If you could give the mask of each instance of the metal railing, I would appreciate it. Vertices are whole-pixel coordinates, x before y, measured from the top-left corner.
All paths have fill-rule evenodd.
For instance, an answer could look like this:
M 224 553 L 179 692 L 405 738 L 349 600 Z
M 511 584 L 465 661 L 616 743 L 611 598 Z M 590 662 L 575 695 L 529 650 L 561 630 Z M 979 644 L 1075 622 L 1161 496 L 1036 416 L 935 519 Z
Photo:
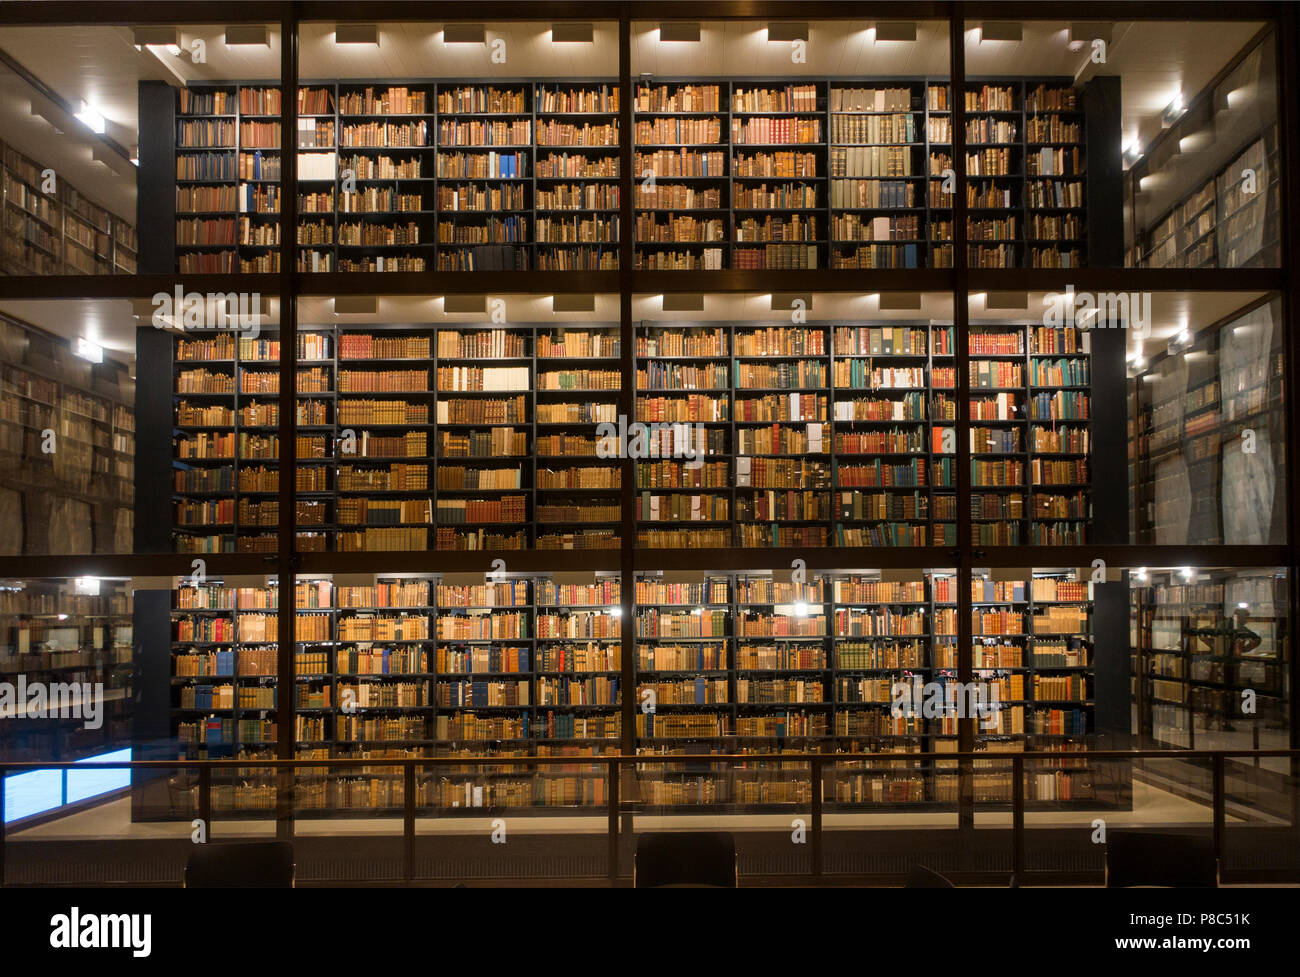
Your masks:
M 1257 750 L 1253 751 L 1167 750 L 1028 751 L 1013 753 L 966 752 L 918 754 L 840 753 L 629 755 L 529 757 L 471 757 L 161 760 L 0 762 L 0 784 L 7 775 L 32 771 L 118 769 L 134 771 L 197 771 L 197 808 L 193 813 L 209 827 L 213 819 L 212 798 L 214 770 L 280 770 L 276 809 L 266 811 L 293 836 L 293 771 L 323 768 L 345 775 L 353 767 L 402 771 L 402 881 L 413 881 L 416 817 L 438 818 L 441 808 L 416 802 L 417 772 L 442 768 L 542 768 L 553 765 L 604 767 L 607 790 L 603 805 L 535 805 L 558 817 L 589 815 L 603 806 L 608 840 L 608 878 L 612 881 L 628 873 L 620 871 L 620 839 L 630 833 L 622 821 L 654 806 L 654 816 L 666 816 L 663 807 L 620 796 L 620 784 L 639 767 L 673 764 L 731 765 L 735 767 L 808 766 L 810 867 L 806 880 L 824 881 L 824 817 L 827 768 L 852 763 L 851 773 L 915 771 L 927 765 L 933 774 L 959 779 L 972 777 L 977 762 L 980 770 L 1011 770 L 1011 797 L 998 801 L 977 801 L 963 789 L 963 799 L 942 808 L 958 814 L 960 827 L 973 827 L 970 816 L 974 811 L 1011 811 L 1011 886 L 1017 886 L 1034 874 L 1026 869 L 1025 774 L 1035 764 L 1067 765 L 1081 760 L 1140 763 L 1153 760 L 1209 763 L 1211 789 L 1212 835 L 1215 854 L 1223 864 L 1227 808 L 1226 776 L 1229 759 L 1249 761 L 1256 770 L 1261 759 L 1289 759 L 1289 773 L 1278 773 L 1289 796 L 1289 818 L 1269 825 L 1300 832 L 1300 750 Z M 840 814 L 878 814 L 890 811 L 906 818 L 906 807 L 832 801 Z M 743 815 L 745 805 L 726 803 L 739 809 L 720 812 L 715 804 L 670 810 L 669 817 Z M 0 886 L 4 883 L 5 855 L 9 840 L 5 822 L 5 791 L 0 788 Z M 501 816 L 520 807 L 454 808 L 458 815 Z M 1300 877 L 1300 872 L 1283 870 L 1283 875 Z M 797 802 L 779 802 L 794 810 Z

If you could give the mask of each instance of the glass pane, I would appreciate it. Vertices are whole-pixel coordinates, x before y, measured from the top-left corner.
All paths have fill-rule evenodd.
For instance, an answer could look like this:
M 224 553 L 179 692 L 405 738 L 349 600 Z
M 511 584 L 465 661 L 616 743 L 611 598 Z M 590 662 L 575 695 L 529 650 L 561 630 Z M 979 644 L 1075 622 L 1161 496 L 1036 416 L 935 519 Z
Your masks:
M 1167 345 L 1157 344 L 1158 352 L 1143 355 L 1140 341 L 1131 356 L 1130 430 L 1134 434 L 1131 475 L 1135 541 L 1162 544 L 1279 544 L 1286 539 L 1286 448 L 1284 358 L 1280 301 L 1259 299 L 1199 328 L 1185 317 L 1152 334 L 1152 338 L 1169 336 Z
M 279 108 L 280 37 L 277 24 L 180 26 L 49 26 L 0 28 L 0 45 L 16 63 L 0 69 L 3 91 L 5 245 L 0 269 L 14 275 L 257 272 L 275 271 L 279 238 L 277 181 L 266 177 L 280 157 Z
M 619 241 L 617 31 L 614 23 L 383 23 L 368 26 L 309 23 L 302 25 L 299 155 L 298 269 L 307 272 L 349 271 L 608 270 L 616 268 Z
M 983 267 L 1265 267 L 1278 265 L 1279 219 L 1276 41 L 1263 22 L 1162 21 L 1072 22 L 1052 20 L 984 21 L 966 23 L 966 188 L 971 264 Z
M 632 76 L 638 80 L 635 94 L 636 268 L 664 270 L 945 267 L 952 265 L 950 197 L 942 179 L 950 165 L 947 25 L 940 21 L 881 25 L 866 21 L 815 21 L 796 24 L 728 22 L 632 24 Z
M 1282 570 L 1187 568 L 1141 568 L 1129 573 L 1131 630 L 1137 670 L 1133 697 L 1138 729 L 1146 744 L 1155 748 L 1250 750 L 1287 748 L 1291 695 L 1289 680 L 1288 602 L 1286 577 Z M 1264 765 L 1279 772 L 1286 769 L 1285 761 L 1263 760 Z
M 438 550 L 614 550 L 619 546 L 621 470 L 614 451 L 606 451 L 604 427 L 618 431 L 619 361 L 618 301 L 614 295 L 507 295 L 491 297 L 387 296 L 303 299 L 300 312 L 302 368 L 325 394 L 300 387 L 301 459 L 297 472 L 299 547 L 313 551 Z
M 684 308 L 676 296 L 634 296 L 638 392 L 635 425 L 627 434 L 627 452 L 637 459 L 638 544 L 644 548 L 729 547 L 917 546 L 951 544 L 955 539 L 956 504 L 951 453 L 955 453 L 954 354 L 950 299 L 939 293 L 912 293 L 899 304 L 886 294 L 819 293 L 798 295 L 706 294 Z
M 1260 292 L 1096 292 L 1069 286 L 1063 291 L 971 293 L 969 301 L 972 542 L 978 546 L 1125 543 L 1280 544 L 1285 538 L 1285 398 L 1279 299 Z

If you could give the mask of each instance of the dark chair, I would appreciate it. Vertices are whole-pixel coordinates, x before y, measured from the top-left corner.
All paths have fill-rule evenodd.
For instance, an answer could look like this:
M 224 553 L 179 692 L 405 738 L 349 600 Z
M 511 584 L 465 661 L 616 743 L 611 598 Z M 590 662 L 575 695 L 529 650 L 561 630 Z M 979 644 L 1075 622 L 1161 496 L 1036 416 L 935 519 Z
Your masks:
M 187 769 L 167 778 L 167 784 L 171 812 L 174 816 L 179 813 L 188 813 L 197 810 L 199 778 L 196 772 Z M 185 799 L 185 804 L 181 805 L 181 798 Z
M 736 888 L 738 883 L 738 859 L 733 835 L 725 832 L 664 832 L 642 834 L 638 838 L 634 861 L 634 887 L 641 888 L 673 886 Z
M 1107 832 L 1106 853 L 1106 887 L 1156 886 L 1167 887 L 1217 887 L 1219 867 L 1211 839 L 1200 835 L 1134 830 L 1111 829 Z
M 184 886 L 188 888 L 293 888 L 295 869 L 292 843 L 270 842 L 202 844 L 194 846 L 185 869 Z
M 913 865 L 910 870 L 904 887 L 911 889 L 921 888 L 940 889 L 951 889 L 955 887 L 949 879 L 934 871 L 919 865 Z

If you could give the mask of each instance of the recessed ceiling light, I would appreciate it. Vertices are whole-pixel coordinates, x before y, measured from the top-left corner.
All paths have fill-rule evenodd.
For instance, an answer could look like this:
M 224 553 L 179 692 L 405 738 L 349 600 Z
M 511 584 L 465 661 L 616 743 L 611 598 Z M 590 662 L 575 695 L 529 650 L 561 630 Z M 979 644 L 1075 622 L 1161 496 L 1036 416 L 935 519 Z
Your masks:
M 106 129 L 106 119 L 83 100 L 80 108 L 75 117 L 93 131 L 102 135 Z
M 103 363 L 104 352 L 103 348 L 83 337 L 79 337 L 76 341 L 75 350 L 75 355 L 92 363 Z

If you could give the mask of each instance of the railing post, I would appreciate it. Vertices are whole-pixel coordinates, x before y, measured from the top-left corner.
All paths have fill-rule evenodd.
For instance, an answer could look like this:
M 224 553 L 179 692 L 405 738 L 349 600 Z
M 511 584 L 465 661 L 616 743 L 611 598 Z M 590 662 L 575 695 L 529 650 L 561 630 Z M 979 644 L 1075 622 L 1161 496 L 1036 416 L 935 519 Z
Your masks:
M 607 765 L 607 783 L 608 875 L 611 882 L 618 878 L 619 870 L 619 827 L 618 823 L 619 805 L 619 783 L 623 767 L 616 758 L 609 758 Z
M 211 768 L 205 764 L 200 766 L 198 786 L 199 790 L 199 804 L 198 815 L 203 825 L 205 841 L 211 841 L 213 828 L 211 816 Z
M 823 876 L 822 799 L 822 757 L 814 756 L 811 763 L 811 791 L 812 874 L 814 882 L 819 882 Z
M 404 782 L 403 862 L 403 880 L 409 884 L 413 878 L 414 845 L 415 837 L 415 789 L 416 781 L 414 761 L 407 759 L 403 766 Z
M 1013 806 L 1012 841 L 1013 847 L 1011 887 L 1020 887 L 1023 878 L 1025 859 L 1024 817 L 1024 760 L 1022 756 L 1012 756 L 1013 772 L 1012 796 Z
M 1226 811 L 1225 772 L 1225 756 L 1221 751 L 1213 756 L 1213 845 L 1217 863 L 1221 874 L 1224 860 L 1223 847 Z

